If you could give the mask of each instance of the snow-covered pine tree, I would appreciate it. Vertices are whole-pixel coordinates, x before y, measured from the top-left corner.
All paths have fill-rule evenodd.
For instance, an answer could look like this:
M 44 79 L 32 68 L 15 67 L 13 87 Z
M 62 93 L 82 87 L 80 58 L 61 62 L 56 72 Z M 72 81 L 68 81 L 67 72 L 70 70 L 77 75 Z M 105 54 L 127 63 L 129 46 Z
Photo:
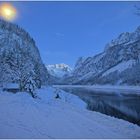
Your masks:
M 42 62 L 39 52 L 34 41 L 27 32 L 18 26 L 14 24 L 7 22 L 3 20 L 0 20 L 0 75 L 2 75 L 0 78 L 0 84 L 3 85 L 3 83 L 16 83 L 18 84 L 21 91 L 26 91 L 24 90 L 31 91 L 26 87 L 30 87 L 29 84 L 33 85 L 34 82 L 34 88 L 32 89 L 40 88 L 42 84 L 43 85 L 47 83 L 48 79 L 48 74 L 47 70 Z

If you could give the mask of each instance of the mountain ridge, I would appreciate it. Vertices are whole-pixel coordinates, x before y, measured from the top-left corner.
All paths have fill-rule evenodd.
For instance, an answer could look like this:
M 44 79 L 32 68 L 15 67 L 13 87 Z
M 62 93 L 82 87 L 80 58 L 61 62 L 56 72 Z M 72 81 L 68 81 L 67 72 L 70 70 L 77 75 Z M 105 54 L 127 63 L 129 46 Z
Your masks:
M 85 58 L 81 57 L 76 61 L 75 67 L 73 71 L 73 76 L 67 78 L 71 83 L 72 84 L 111 84 L 115 85 L 117 84 L 140 85 L 140 79 L 138 75 L 135 74 L 140 72 L 140 25 L 134 32 L 130 33 L 126 32 L 121 34 L 115 39 L 114 39 L 109 43 L 105 45 L 105 48 L 103 52 L 94 56 Z M 123 67 L 127 67 L 124 70 Z

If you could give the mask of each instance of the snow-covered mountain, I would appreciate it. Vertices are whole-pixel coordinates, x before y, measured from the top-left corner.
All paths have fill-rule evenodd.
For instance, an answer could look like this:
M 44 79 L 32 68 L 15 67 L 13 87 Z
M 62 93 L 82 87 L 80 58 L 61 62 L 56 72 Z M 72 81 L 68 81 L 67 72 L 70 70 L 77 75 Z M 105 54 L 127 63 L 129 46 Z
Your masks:
M 61 64 L 47 65 L 46 67 L 50 75 L 55 76 L 53 77 L 61 78 L 65 75 L 69 75 L 72 71 L 72 67 L 71 69 L 70 66 L 67 65 L 62 63 L 63 64 Z
M 113 40 L 105 46 L 105 50 L 101 53 L 97 55 L 90 57 L 85 58 L 81 57 L 78 60 L 76 64 L 73 72 L 73 76 L 67 78 L 67 81 L 72 83 L 75 84 L 117 84 L 140 85 L 140 34 L 140 27 L 138 27 L 134 32 L 130 33 L 124 33 L 120 34 L 117 38 Z
M 19 84 L 20 89 L 25 89 L 26 84 L 32 82 L 36 83 L 34 85 L 38 87 L 39 87 L 47 82 L 47 78 L 48 74 L 47 70 L 44 65 L 42 61 L 37 47 L 34 40 L 30 36 L 28 33 L 17 25 L 7 22 L 3 20 L 0 20 L 0 76 L 0 85 L 3 85 L 3 83 L 9 83 L 13 82 Z
M 49 84 L 66 84 L 65 81 L 65 77 L 69 77 L 70 76 L 72 72 L 72 68 L 69 66 L 65 64 L 61 63 L 62 64 L 47 65 L 46 66 L 47 69 L 49 74 Z

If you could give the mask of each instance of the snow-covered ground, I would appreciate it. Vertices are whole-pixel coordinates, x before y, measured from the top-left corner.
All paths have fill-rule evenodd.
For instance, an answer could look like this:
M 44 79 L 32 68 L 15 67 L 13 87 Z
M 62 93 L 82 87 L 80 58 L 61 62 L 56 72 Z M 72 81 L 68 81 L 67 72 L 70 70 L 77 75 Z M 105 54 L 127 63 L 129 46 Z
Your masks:
M 126 121 L 112 117 L 107 116 L 100 113 L 89 111 L 85 109 L 85 103 L 75 96 L 61 91 L 60 95 L 61 99 L 55 99 L 56 94 L 54 88 L 48 87 L 43 87 L 42 89 L 37 91 L 39 98 L 33 99 L 29 94 L 25 93 L 20 93 L 14 94 L 0 91 L 0 138 L 140 138 L 140 127 Z

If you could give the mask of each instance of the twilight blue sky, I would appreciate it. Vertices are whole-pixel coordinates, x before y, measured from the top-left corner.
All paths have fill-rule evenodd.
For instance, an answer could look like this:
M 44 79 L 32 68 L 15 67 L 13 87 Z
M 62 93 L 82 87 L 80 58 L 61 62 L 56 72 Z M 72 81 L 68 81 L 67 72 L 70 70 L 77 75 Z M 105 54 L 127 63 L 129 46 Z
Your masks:
M 140 17 L 134 15 L 135 10 L 134 5 L 136 4 L 140 4 L 140 2 L 80 2 L 50 2 L 12 2 L 17 9 L 18 13 L 18 17 L 14 22 L 22 27 L 30 33 L 30 34 L 35 40 L 40 52 L 43 62 L 47 64 L 64 63 L 68 64 L 73 67 L 78 57 L 83 56 L 92 56 L 103 51 L 106 43 L 115 38 L 122 32 L 131 31 L 129 32 L 135 31 L 136 27 L 140 25 Z

